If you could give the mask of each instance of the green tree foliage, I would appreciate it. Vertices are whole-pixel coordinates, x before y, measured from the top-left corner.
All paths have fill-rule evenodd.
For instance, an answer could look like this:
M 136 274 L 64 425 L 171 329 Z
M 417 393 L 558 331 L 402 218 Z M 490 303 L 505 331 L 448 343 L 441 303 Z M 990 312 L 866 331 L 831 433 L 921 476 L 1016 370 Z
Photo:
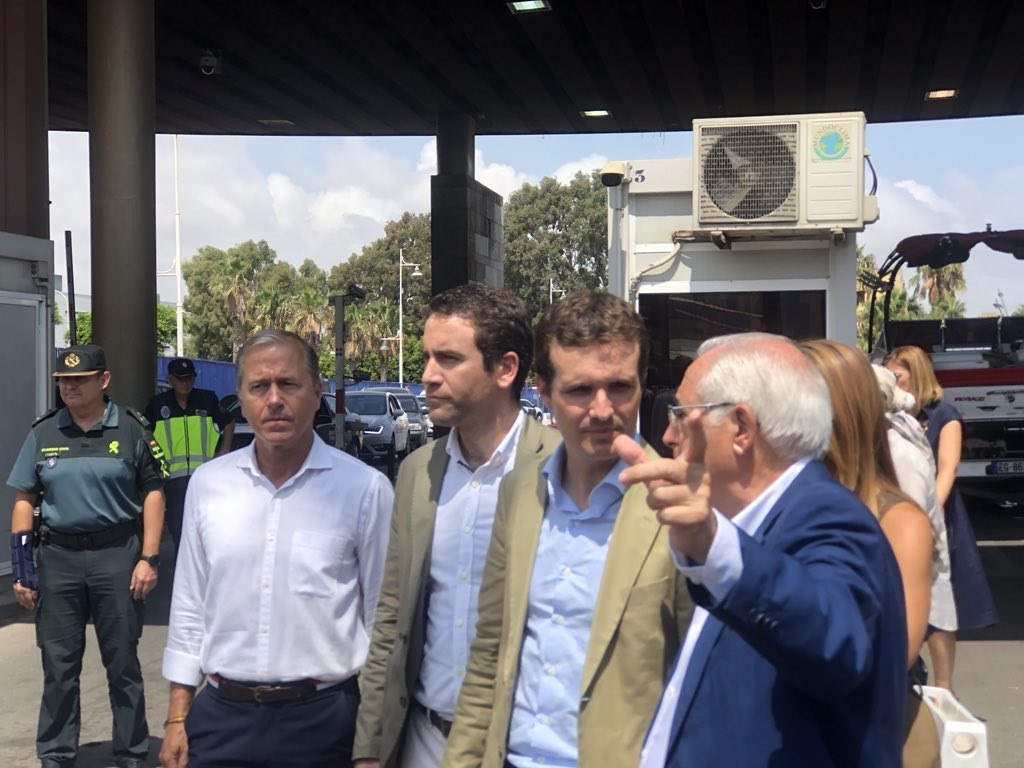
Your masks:
M 915 275 L 910 279 L 910 284 L 917 297 L 925 300 L 933 307 L 940 305 L 946 307 L 953 306 L 942 302 L 955 302 L 959 294 L 967 288 L 964 273 L 964 264 L 950 264 L 937 269 L 925 266 L 918 268 Z
M 75 343 L 79 345 L 92 343 L 92 323 L 91 312 L 75 312 L 76 324 L 76 339 Z M 71 332 L 69 327 L 65 332 L 65 344 L 71 344 Z
M 155 330 L 157 350 L 158 354 L 162 354 L 166 347 L 173 345 L 176 339 L 176 316 L 174 308 L 161 304 L 156 305 L 156 326 Z M 76 312 L 77 345 L 93 343 L 92 324 L 91 312 Z M 70 344 L 70 327 L 65 331 L 64 340 L 65 344 Z
M 162 354 L 168 347 L 176 348 L 177 330 L 177 317 L 175 308 L 158 302 L 156 309 L 156 342 L 158 354 Z
M 333 357 L 333 334 L 326 335 L 333 317 L 326 295 L 327 275 L 312 260 L 306 259 L 298 270 L 289 263 L 277 261 L 277 253 L 264 241 L 247 241 L 225 251 L 209 246 L 200 249 L 196 256 L 183 264 L 183 275 L 188 286 L 188 296 L 185 301 L 189 354 L 210 359 L 234 360 L 244 340 L 253 333 L 268 328 L 282 328 L 296 332 L 317 349 L 325 371 Z M 328 369 L 333 373 L 333 362 Z
M 607 285 L 607 217 L 606 192 L 600 180 L 598 171 L 588 175 L 580 172 L 566 185 L 546 176 L 538 185 L 525 184 L 509 196 L 504 212 L 505 256 L 505 286 L 525 300 L 534 319 L 549 305 L 551 284 L 560 291 L 603 288 Z
M 424 321 L 431 293 L 430 215 L 405 212 L 400 219 L 386 222 L 384 236 L 365 246 L 360 253 L 332 268 L 327 279 L 328 294 L 334 295 L 344 294 L 351 283 L 364 289 L 366 297 L 363 301 L 346 303 L 346 372 L 349 376 L 356 367 L 367 370 L 382 380 L 397 380 L 397 344 L 391 343 L 394 349 L 381 353 L 382 339 L 398 336 L 399 253 L 407 264 L 418 264 L 421 276 L 414 276 L 415 268 L 407 267 L 403 269 L 402 284 L 404 298 L 403 325 L 404 344 L 403 359 L 406 381 L 417 381 L 422 374 L 423 365 L 421 340 Z M 333 333 L 328 331 L 330 342 L 333 348 Z
M 1024 316 L 1024 304 L 1017 307 L 1013 312 L 1013 316 Z

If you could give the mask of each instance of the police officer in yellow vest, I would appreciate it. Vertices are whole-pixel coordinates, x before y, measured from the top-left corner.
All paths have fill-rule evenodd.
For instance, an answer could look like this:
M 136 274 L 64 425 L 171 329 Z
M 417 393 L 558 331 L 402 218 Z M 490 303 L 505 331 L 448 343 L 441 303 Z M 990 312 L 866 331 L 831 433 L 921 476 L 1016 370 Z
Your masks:
M 234 426 L 230 416 L 221 409 L 217 396 L 212 390 L 194 388 L 196 370 L 193 361 L 187 358 L 175 358 L 167 364 L 167 379 L 171 389 L 152 398 L 146 407 L 145 416 L 149 421 L 155 438 L 163 449 L 170 473 L 165 485 L 167 526 L 177 550 L 180 542 L 185 495 L 190 477 L 198 467 L 213 457 L 230 451 Z

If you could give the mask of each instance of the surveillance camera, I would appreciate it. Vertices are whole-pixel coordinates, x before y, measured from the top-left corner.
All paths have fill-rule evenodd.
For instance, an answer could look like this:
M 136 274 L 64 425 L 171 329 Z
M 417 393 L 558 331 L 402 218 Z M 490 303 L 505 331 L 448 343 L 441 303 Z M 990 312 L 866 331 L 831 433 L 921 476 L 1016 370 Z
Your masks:
M 211 51 L 207 50 L 202 53 L 199 59 L 199 66 L 201 73 L 207 76 L 211 76 L 220 72 L 221 62 L 219 56 Z
M 607 187 L 617 187 L 621 185 L 628 175 L 629 171 L 627 163 L 620 161 L 613 161 L 606 164 L 600 171 L 600 176 L 602 184 Z

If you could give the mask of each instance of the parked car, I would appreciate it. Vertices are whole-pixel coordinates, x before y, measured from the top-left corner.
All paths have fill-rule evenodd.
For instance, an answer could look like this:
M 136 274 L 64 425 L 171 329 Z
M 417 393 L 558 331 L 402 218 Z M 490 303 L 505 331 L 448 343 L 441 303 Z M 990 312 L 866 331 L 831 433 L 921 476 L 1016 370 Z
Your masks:
M 363 456 L 370 458 L 389 458 L 389 456 L 403 457 L 409 452 L 410 419 L 393 393 L 360 390 L 358 391 L 346 391 L 345 400 L 347 408 L 365 424 L 363 444 Z
M 345 409 L 343 450 L 355 457 L 359 458 L 363 451 L 364 436 L 366 425 L 358 416 L 351 412 L 346 403 Z M 317 425 L 317 416 L 322 417 L 321 412 L 325 404 L 330 413 L 329 424 L 330 441 L 326 436 L 321 435 L 328 443 L 333 445 L 336 432 L 336 396 L 332 393 L 323 394 L 321 409 L 315 417 L 314 425 Z
M 524 398 L 521 398 L 520 402 L 522 410 L 524 411 L 538 422 L 542 421 L 543 411 L 529 400 Z
M 315 433 L 328 445 L 336 446 L 336 430 L 334 400 L 334 395 L 322 395 L 319 409 L 314 413 L 313 424 Z M 232 451 L 250 444 L 254 437 L 252 428 L 243 415 L 236 395 L 229 395 L 221 399 L 221 406 L 231 415 L 235 425 L 232 443 Z M 365 425 L 355 416 L 347 412 L 345 423 L 345 441 L 343 450 L 358 457 L 362 448 L 362 436 Z
M 425 423 L 427 438 L 429 440 L 433 438 L 434 426 L 432 421 L 429 416 L 429 406 L 426 398 L 424 395 L 420 395 L 415 397 L 420 406 L 420 411 Z
M 408 416 L 409 424 L 409 452 L 415 450 L 427 442 L 427 433 L 426 426 L 419 402 L 408 389 L 396 387 L 372 387 L 358 391 L 363 392 L 378 392 L 394 394 L 403 409 Z

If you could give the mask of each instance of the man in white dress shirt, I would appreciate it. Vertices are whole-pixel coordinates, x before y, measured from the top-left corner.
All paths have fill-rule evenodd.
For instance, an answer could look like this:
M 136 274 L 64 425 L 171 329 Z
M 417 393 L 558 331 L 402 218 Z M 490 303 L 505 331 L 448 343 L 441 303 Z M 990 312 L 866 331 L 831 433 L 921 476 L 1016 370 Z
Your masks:
M 357 675 L 366 659 L 386 549 L 393 490 L 384 475 L 317 439 L 311 427 L 321 395 L 316 353 L 296 334 L 272 329 L 254 335 L 243 346 L 236 365 L 240 406 L 255 435 L 251 446 L 206 463 L 194 474 L 186 496 L 182 543 L 176 574 L 162 674 L 172 683 L 160 764 L 171 768 L 242 765 L 306 768 L 349 765 L 359 698 Z

